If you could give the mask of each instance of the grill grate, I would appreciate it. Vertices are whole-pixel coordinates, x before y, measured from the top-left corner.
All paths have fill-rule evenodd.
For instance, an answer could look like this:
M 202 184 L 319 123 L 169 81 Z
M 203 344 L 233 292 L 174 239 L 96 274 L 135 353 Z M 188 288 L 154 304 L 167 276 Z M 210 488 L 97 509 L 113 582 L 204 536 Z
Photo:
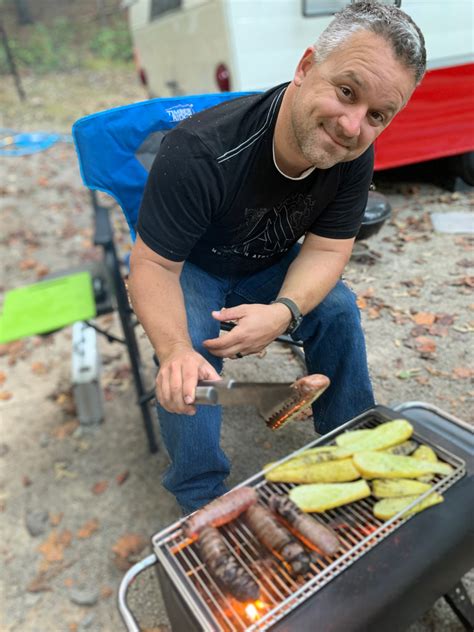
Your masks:
M 196 544 L 190 544 L 183 535 L 181 528 L 184 519 L 172 525 L 152 538 L 155 553 L 180 594 L 205 631 L 249 632 L 266 630 L 315 593 L 408 520 L 398 515 L 385 522 L 374 517 L 372 509 L 376 501 L 373 496 L 353 503 L 318 514 L 312 514 L 315 519 L 326 525 L 336 526 L 338 535 L 342 545 L 341 550 L 334 556 L 313 556 L 311 571 L 304 576 L 296 578 L 290 575 L 283 563 L 269 553 L 259 542 L 240 517 L 220 529 L 227 547 L 246 570 L 258 583 L 261 589 L 260 600 L 254 604 L 254 613 L 247 613 L 245 606 L 222 592 L 200 559 Z M 414 433 L 413 438 L 420 443 L 430 445 L 436 452 L 439 458 L 453 466 L 453 472 L 448 476 L 436 475 L 433 481 L 433 490 L 443 493 L 466 473 L 463 460 Z M 371 428 L 391 419 L 377 411 L 370 411 L 355 420 L 282 459 L 280 463 L 311 447 L 332 444 L 336 436 L 345 430 Z M 242 484 L 257 487 L 263 503 L 267 501 L 271 494 L 286 494 L 295 484 L 269 483 L 261 472 Z M 414 506 L 431 492 L 427 492 L 409 506 Z M 258 618 L 252 622 L 252 614 L 256 614 Z

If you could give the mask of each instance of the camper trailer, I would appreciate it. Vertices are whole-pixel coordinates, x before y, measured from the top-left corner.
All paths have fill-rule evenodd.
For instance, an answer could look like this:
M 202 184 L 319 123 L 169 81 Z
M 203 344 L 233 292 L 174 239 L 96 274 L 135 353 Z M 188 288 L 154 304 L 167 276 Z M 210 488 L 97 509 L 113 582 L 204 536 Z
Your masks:
M 305 47 L 316 40 L 336 12 L 348 4 L 347 0 L 135 0 L 130 0 L 129 19 L 139 73 L 151 97 L 226 91 L 259 91 L 289 80 Z M 409 104 L 376 142 L 376 170 L 385 169 L 450 156 L 458 174 L 469 184 L 474 185 L 474 71 L 473 26 L 474 4 L 471 0 L 384 0 L 398 5 L 413 17 L 424 33 L 428 52 L 428 72 Z

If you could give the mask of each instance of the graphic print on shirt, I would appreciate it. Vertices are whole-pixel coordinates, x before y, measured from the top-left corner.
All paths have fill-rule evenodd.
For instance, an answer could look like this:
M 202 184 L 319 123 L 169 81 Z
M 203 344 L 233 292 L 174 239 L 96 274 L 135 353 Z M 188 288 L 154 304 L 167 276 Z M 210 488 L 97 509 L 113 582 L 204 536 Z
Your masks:
M 264 259 L 286 252 L 310 226 L 315 202 L 312 196 L 299 193 L 289 197 L 280 204 L 267 211 L 256 222 L 256 217 L 262 214 L 262 209 L 245 208 L 246 223 L 250 232 L 244 233 L 238 244 L 216 246 L 211 249 L 213 254 L 222 256 L 237 255 L 247 258 L 256 259 Z

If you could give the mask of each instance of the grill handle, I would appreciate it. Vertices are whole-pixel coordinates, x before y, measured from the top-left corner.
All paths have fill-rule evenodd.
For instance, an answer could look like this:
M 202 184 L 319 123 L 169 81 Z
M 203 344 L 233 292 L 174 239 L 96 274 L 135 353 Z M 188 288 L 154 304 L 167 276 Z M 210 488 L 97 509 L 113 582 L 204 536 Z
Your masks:
M 155 554 L 153 553 L 131 567 L 124 576 L 119 586 L 118 595 L 118 609 L 128 632 L 140 632 L 137 622 L 127 604 L 127 592 L 129 587 L 140 573 L 145 570 L 158 563 L 158 560 Z

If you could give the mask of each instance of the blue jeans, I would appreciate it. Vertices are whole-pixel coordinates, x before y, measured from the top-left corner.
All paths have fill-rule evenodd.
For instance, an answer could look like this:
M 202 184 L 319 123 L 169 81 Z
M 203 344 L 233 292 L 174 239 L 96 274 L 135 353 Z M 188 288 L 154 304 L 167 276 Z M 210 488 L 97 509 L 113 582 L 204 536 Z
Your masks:
M 340 280 L 323 302 L 305 316 L 293 338 L 303 340 L 308 373 L 323 373 L 331 379 L 331 385 L 313 405 L 316 432 L 325 434 L 375 404 L 368 372 L 364 337 L 360 323 L 360 316 L 353 292 Z M 185 511 L 195 510 L 226 491 L 224 481 L 230 470 L 230 463 L 220 445 L 221 407 L 198 406 L 195 417 L 170 413 L 158 405 L 158 413 L 162 436 L 172 462 L 164 477 L 163 484 L 176 498 Z M 296 245 L 281 261 L 269 268 L 255 274 L 242 277 L 220 277 L 210 274 L 186 261 L 181 276 L 181 283 L 185 297 L 188 327 L 194 348 L 210 362 L 219 373 L 222 369 L 222 359 L 212 355 L 202 345 L 202 340 L 219 336 L 220 325 L 211 315 L 211 311 L 246 303 L 268 303 L 277 296 L 289 266 L 300 250 Z

